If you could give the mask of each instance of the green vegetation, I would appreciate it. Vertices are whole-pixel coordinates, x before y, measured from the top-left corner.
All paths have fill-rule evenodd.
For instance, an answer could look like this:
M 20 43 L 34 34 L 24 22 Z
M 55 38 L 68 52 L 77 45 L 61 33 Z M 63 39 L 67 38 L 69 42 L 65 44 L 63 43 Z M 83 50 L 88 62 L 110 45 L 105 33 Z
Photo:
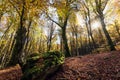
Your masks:
M 35 53 L 30 55 L 27 60 L 27 63 L 24 65 L 23 70 L 24 73 L 23 80 L 29 80 L 34 78 L 38 78 L 36 77 L 41 76 L 41 80 L 44 80 L 46 77 L 47 76 L 53 73 L 54 73 L 54 69 L 56 68 L 57 69 L 62 63 L 63 65 L 64 59 L 65 58 L 63 54 L 64 53 L 62 53 L 58 51 L 48 51 L 50 52 L 46 52 L 41 55 Z
M 49 51 L 51 52 L 47 52 L 43 54 L 43 59 L 45 60 L 44 63 L 44 64 L 46 68 L 51 67 L 56 65 L 60 65 L 64 62 L 64 58 L 65 58 L 63 53 L 62 53 L 58 51 Z

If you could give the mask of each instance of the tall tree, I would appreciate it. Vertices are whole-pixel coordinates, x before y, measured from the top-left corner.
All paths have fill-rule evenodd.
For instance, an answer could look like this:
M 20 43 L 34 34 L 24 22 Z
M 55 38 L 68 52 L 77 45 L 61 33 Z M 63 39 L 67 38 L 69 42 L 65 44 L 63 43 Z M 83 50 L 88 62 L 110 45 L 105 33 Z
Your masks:
M 16 0 L 18 1 L 14 0 L 9 0 L 7 1 L 11 4 L 18 15 L 19 16 L 18 20 L 19 18 L 18 28 L 16 32 L 16 34 L 14 38 L 15 40 L 15 45 L 13 47 L 12 55 L 10 60 L 8 64 L 8 66 L 10 65 L 14 65 L 18 63 L 19 63 L 22 67 L 23 63 L 21 59 L 22 55 L 24 51 L 24 48 L 26 40 L 27 27 L 26 24 L 27 26 L 27 21 L 32 18 L 34 18 L 34 17 L 39 15 L 41 11 L 42 7 L 47 7 L 45 6 L 46 2 L 45 1 L 47 0 L 42 1 L 44 0 L 41 1 L 37 0 L 33 1 L 27 0 Z M 28 27 L 29 29 L 29 24 Z
M 104 11 L 106 7 L 109 0 L 94 0 L 95 5 L 91 5 L 93 6 L 93 9 L 97 16 L 99 17 L 102 27 L 103 30 L 106 38 L 109 46 L 110 46 L 110 49 L 111 51 L 116 50 L 113 43 L 111 38 L 106 28 L 105 19 L 104 15 Z M 92 4 L 92 3 L 91 2 L 91 4 Z
M 48 32 L 47 37 L 47 51 L 50 51 L 52 43 L 52 39 L 56 36 L 53 36 L 55 29 L 55 25 L 52 23 L 54 22 L 50 23 L 50 25 L 48 25 L 48 30 L 47 34 Z
M 14 65 L 18 63 L 22 65 L 20 58 L 20 57 L 22 53 L 23 48 L 25 43 L 26 37 L 26 29 L 24 25 L 25 25 L 25 6 L 26 2 L 25 1 L 22 1 L 21 5 L 22 3 L 22 8 L 20 14 L 19 12 L 20 18 L 19 22 L 20 20 L 19 24 L 20 22 L 19 26 L 18 30 L 17 30 L 15 38 L 16 42 L 15 46 L 14 46 L 11 58 L 9 63 L 8 66 L 10 65 Z
M 92 28 L 91 21 L 92 23 L 91 14 L 90 10 L 91 12 L 91 6 L 90 8 L 88 0 L 84 0 L 86 1 L 81 1 L 80 3 L 82 7 L 84 14 L 83 15 L 85 19 L 85 22 L 86 26 L 89 39 L 90 44 L 91 44 L 90 39 L 92 40 L 93 48 L 96 48 L 96 44 L 92 33 Z
M 71 32 L 70 33 L 69 35 L 71 35 L 70 41 L 71 47 L 71 54 L 74 54 L 76 57 L 76 55 L 79 56 L 78 47 L 79 47 L 78 42 L 78 35 L 80 30 L 79 29 L 80 26 L 78 26 L 77 21 L 77 16 L 75 12 L 73 13 L 72 13 L 69 19 L 69 27 L 67 31 Z
M 77 8 L 75 4 L 73 4 L 77 1 L 75 0 L 65 0 L 57 1 L 58 0 L 54 1 L 53 7 L 56 8 L 58 16 L 58 22 L 53 19 L 49 16 L 49 19 L 56 23 L 61 29 L 62 33 L 62 35 L 64 50 L 65 56 L 67 57 L 71 56 L 69 49 L 67 38 L 66 34 L 66 30 L 69 18 L 73 10 L 75 10 Z

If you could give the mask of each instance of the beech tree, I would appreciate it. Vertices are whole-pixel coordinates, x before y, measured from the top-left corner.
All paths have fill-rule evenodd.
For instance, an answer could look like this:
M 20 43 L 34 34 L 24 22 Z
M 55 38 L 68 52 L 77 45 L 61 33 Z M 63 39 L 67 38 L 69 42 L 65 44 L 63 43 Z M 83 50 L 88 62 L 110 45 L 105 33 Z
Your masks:
M 109 0 L 94 0 L 95 5 L 93 5 L 93 9 L 97 16 L 99 17 L 102 27 L 103 30 L 106 38 L 109 46 L 110 46 L 110 49 L 111 51 L 116 50 L 113 43 L 111 38 L 106 28 L 105 19 L 104 13 L 103 12 L 105 9 Z M 91 2 L 91 4 L 92 4 L 92 3 Z
M 21 59 L 22 55 L 24 52 L 24 48 L 26 40 L 27 35 L 26 37 L 27 30 L 26 21 L 30 19 L 31 17 L 39 15 L 39 14 L 42 9 L 42 7 L 46 7 L 45 4 L 46 4 L 45 0 L 44 1 L 42 0 L 43 1 L 35 0 L 37 1 L 22 0 L 16 0 L 18 1 L 14 0 L 8 0 L 8 3 L 10 3 L 18 15 L 19 17 L 18 30 L 17 28 L 16 34 L 14 38 L 15 40 L 15 44 L 13 48 L 12 54 L 9 64 L 8 62 L 8 66 L 10 65 L 14 65 L 18 63 L 19 63 L 22 67 L 23 63 Z
M 75 4 L 77 0 L 65 0 L 57 1 L 57 0 L 53 2 L 52 7 L 53 5 L 54 9 L 55 7 L 58 15 L 58 22 L 53 19 L 48 15 L 49 19 L 58 25 L 61 29 L 62 33 L 62 37 L 64 50 L 65 56 L 67 57 L 71 56 L 68 45 L 68 43 L 66 34 L 66 30 L 69 18 L 72 12 L 76 10 L 77 9 L 77 5 Z

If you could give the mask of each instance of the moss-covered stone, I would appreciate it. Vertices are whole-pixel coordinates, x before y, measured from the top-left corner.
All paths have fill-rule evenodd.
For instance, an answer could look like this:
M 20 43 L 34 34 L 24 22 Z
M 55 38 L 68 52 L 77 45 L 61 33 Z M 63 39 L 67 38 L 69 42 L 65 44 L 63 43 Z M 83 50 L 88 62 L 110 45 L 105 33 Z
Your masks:
M 31 79 L 40 80 L 44 80 L 46 77 L 52 73 L 54 73 L 64 61 L 64 57 L 65 58 L 63 53 L 62 53 L 58 51 L 48 51 L 50 52 L 46 52 L 41 55 L 37 54 L 33 54 L 28 57 L 27 62 L 24 68 L 24 75 L 22 80 L 33 80 Z

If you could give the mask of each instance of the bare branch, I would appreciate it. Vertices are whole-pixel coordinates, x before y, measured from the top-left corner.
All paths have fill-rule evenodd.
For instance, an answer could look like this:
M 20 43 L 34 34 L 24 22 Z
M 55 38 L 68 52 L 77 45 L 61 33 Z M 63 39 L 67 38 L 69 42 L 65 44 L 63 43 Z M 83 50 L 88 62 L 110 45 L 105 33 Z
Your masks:
M 47 17 L 53 22 L 57 24 L 58 26 L 62 28 L 62 27 L 59 23 L 54 20 L 46 13 Z
M 103 5 L 102 11 L 104 11 L 105 7 L 106 7 L 108 2 L 109 2 L 109 0 L 105 0 L 104 4 Z

